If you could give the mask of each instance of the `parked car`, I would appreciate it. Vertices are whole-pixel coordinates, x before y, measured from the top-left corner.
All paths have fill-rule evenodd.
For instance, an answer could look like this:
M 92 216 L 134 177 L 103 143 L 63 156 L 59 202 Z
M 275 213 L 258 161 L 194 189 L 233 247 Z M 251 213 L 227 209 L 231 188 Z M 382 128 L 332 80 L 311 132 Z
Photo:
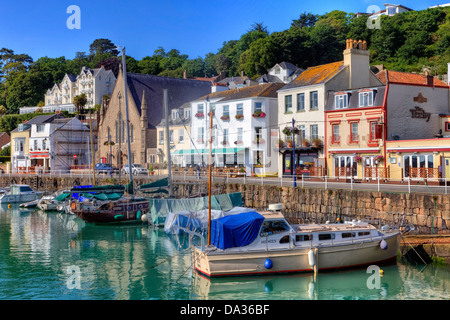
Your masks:
M 111 165 L 102 163 L 99 163 L 95 165 L 95 169 L 96 173 L 103 174 L 110 174 L 112 170 L 113 175 L 114 174 L 119 173 L 119 169 L 118 168 Z
M 138 164 L 132 164 L 132 173 L 135 175 L 140 174 L 144 174 L 148 175 L 149 174 L 149 170 L 143 167 L 142 165 Z M 125 174 L 129 174 L 129 169 L 128 164 L 125 164 L 122 168 L 122 173 Z

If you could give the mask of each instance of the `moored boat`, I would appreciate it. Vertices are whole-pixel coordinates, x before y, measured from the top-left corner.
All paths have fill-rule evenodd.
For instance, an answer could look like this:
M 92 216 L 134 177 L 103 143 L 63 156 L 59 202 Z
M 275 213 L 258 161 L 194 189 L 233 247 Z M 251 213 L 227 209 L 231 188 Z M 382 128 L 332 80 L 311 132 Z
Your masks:
M 260 214 L 256 212 L 249 212 L 213 220 L 211 226 L 211 245 L 205 245 L 202 239 L 202 245 L 193 248 L 193 267 L 200 274 L 210 278 L 215 277 L 281 274 L 350 268 L 395 261 L 400 244 L 401 233 L 396 230 L 379 230 L 365 222 L 354 222 L 326 224 L 290 225 L 281 213 Z
M 21 203 L 34 201 L 39 199 L 43 196 L 43 192 L 39 191 L 32 190 L 30 186 L 23 184 L 15 184 L 10 186 L 10 191 L 7 192 L 0 195 L 0 204 Z

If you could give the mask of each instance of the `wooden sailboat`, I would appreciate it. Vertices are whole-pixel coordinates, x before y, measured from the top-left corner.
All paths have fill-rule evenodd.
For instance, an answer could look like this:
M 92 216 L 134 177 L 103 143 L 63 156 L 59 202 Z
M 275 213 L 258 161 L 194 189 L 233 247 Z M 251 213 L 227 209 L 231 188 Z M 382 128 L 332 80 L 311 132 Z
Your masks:
M 108 188 L 111 186 L 96 187 L 99 193 L 92 194 L 93 190 L 87 190 L 91 194 L 90 199 L 83 201 L 72 201 L 70 205 L 71 211 L 79 217 L 87 222 L 100 223 L 112 223 L 135 222 L 147 221 L 145 216 L 149 209 L 149 199 L 144 197 L 137 197 L 134 191 L 132 170 L 131 169 L 128 176 L 129 180 L 127 186 L 113 186 L 113 188 Z M 131 155 L 130 134 L 127 89 L 127 77 L 125 48 L 122 48 L 122 60 L 124 84 L 124 92 L 127 138 L 127 150 L 129 155 Z M 132 168 L 131 157 L 128 156 L 128 167 Z M 128 194 L 124 195 L 125 191 Z

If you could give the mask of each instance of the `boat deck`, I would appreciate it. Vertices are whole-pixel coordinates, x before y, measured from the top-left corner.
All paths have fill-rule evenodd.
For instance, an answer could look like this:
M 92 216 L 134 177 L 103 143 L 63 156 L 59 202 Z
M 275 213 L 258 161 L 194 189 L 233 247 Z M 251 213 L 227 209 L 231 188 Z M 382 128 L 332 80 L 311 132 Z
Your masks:
M 345 223 L 341 224 L 326 224 L 328 225 L 320 224 L 295 225 L 294 229 L 298 232 L 312 232 L 329 231 L 327 232 L 334 231 L 345 231 L 358 229 L 359 230 L 364 229 L 371 230 L 376 229 L 375 227 L 369 224 L 360 224 Z

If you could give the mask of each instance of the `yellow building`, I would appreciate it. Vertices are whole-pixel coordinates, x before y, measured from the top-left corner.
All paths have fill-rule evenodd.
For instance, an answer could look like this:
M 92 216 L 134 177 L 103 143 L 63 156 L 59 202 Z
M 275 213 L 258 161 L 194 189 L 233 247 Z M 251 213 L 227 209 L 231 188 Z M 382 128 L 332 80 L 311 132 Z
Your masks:
M 444 178 L 450 180 L 450 137 L 443 138 L 408 140 L 387 141 L 387 163 L 389 167 L 391 180 L 403 180 L 409 178 L 413 180 L 420 180 L 424 179 L 438 181 L 438 178 Z

